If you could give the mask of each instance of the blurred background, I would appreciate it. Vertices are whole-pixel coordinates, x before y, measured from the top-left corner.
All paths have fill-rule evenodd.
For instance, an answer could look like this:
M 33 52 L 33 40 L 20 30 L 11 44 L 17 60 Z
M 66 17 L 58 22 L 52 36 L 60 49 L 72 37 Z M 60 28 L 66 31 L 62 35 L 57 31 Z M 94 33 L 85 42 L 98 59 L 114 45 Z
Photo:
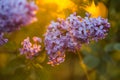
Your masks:
M 9 40 L 10 41 L 6 44 L 2 46 L 0 46 L 0 80 L 120 80 L 120 0 L 35 0 L 39 8 L 37 15 L 38 21 L 31 24 L 22 28 L 21 30 L 5 35 Z M 88 45 L 83 45 L 80 51 L 81 54 L 84 62 L 84 65 L 80 64 L 80 60 L 76 54 L 70 53 L 66 53 L 66 61 L 58 66 L 52 67 L 51 66 L 47 64 L 48 58 L 45 50 L 39 53 L 39 56 L 31 60 L 26 59 L 25 56 L 21 56 L 19 52 L 21 41 L 28 36 L 32 37 L 36 36 L 40 37 L 44 39 L 44 36 L 43 36 L 46 31 L 47 27 L 53 19 L 55 22 L 58 17 L 63 18 L 65 18 L 69 16 L 72 12 L 77 12 L 77 15 L 79 15 L 83 17 L 85 16 L 85 12 L 90 12 L 92 15 L 92 17 L 96 17 L 101 16 L 108 19 L 111 25 L 111 27 L 107 37 L 103 40 L 101 40 L 98 42 L 93 42 Z M 84 69 L 82 67 L 83 65 Z M 44 47 L 43 43 L 42 44 Z

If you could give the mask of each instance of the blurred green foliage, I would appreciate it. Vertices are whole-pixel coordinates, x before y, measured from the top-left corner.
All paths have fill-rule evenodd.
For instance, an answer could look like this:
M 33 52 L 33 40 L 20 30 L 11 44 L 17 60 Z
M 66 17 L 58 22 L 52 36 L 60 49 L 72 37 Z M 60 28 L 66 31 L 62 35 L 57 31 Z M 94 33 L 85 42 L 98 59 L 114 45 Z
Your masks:
M 29 60 L 25 59 L 25 57 L 20 55 L 19 52 L 20 44 L 22 40 L 28 36 L 32 37 L 33 36 L 37 36 L 44 38 L 43 34 L 45 33 L 47 26 L 51 21 L 51 20 L 55 20 L 59 16 L 66 17 L 73 12 L 76 11 L 78 15 L 84 16 L 86 11 L 83 7 L 88 6 L 92 3 L 93 0 L 71 0 L 72 4 L 76 5 L 75 6 L 75 10 L 68 8 L 69 6 L 65 8 L 62 8 L 62 10 L 59 10 L 60 5 L 59 7 L 56 3 L 43 3 L 44 0 L 38 1 L 40 0 L 36 0 L 37 3 L 39 7 L 39 10 L 37 14 L 38 21 L 25 27 L 24 27 L 19 31 L 14 32 L 10 34 L 6 34 L 6 38 L 7 36 L 9 38 L 9 42 L 6 44 L 2 46 L 0 46 L 0 80 L 87 80 L 86 75 L 80 64 L 79 58 L 77 54 L 71 53 L 66 53 L 66 61 L 58 66 L 52 67 L 51 66 L 47 64 L 48 59 L 47 58 L 46 51 L 40 52 L 39 56 L 34 58 L 35 59 Z M 89 79 L 90 80 L 120 80 L 120 19 L 120 7 L 119 9 L 120 4 L 120 0 L 94 0 L 96 7 L 100 2 L 105 5 L 107 10 L 108 10 L 108 13 L 106 13 L 108 19 L 111 24 L 111 27 L 109 32 L 107 38 L 98 42 L 92 42 L 91 44 L 87 45 L 83 45 L 80 51 L 81 56 L 82 55 L 84 63 L 85 64 L 87 68 L 87 72 Z M 59 3 L 62 4 L 62 1 Z M 101 11 L 99 12 L 102 12 L 102 8 Z M 41 45 L 44 46 L 44 44 Z

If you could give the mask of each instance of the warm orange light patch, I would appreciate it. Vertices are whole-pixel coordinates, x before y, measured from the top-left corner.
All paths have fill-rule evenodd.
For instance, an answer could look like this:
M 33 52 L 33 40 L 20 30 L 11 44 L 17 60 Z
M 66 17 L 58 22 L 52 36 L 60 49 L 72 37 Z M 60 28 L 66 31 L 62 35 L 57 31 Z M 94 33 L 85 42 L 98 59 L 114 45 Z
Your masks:
M 53 3 L 55 4 L 59 7 L 59 11 L 67 8 L 75 9 L 75 4 L 69 0 L 41 0 L 45 3 Z
M 98 3 L 98 5 L 95 5 L 94 0 L 91 5 L 92 6 L 88 6 L 84 8 L 86 11 L 92 14 L 92 17 L 96 17 L 100 16 L 103 17 L 107 17 L 108 10 L 107 9 L 105 5 L 101 2 Z
M 67 16 L 65 15 L 66 13 L 64 10 L 68 9 L 73 12 L 75 12 L 77 8 L 76 4 L 75 4 L 70 0 L 43 0 L 39 1 L 37 0 L 37 2 L 40 6 L 42 4 L 43 5 L 47 4 L 51 4 L 52 7 L 54 4 L 55 4 L 57 8 L 55 12 L 54 12 L 51 14 L 60 18 L 64 18 Z

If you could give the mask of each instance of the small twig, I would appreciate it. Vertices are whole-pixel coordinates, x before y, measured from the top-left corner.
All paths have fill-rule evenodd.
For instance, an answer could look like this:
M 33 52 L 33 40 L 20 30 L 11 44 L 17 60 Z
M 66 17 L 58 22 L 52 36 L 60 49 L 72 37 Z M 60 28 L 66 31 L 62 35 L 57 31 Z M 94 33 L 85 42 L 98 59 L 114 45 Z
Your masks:
M 80 64 L 82 68 L 83 69 L 85 74 L 87 78 L 87 80 L 89 80 L 89 78 L 86 65 L 85 65 L 81 55 L 80 54 L 78 50 L 77 52 L 78 56 L 80 60 Z

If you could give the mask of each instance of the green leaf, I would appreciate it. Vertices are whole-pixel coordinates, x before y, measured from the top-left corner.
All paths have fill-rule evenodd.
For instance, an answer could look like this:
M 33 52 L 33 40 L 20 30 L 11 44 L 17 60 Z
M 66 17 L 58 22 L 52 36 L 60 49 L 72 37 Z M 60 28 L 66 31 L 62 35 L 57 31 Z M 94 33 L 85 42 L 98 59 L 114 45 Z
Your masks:
M 6 68 L 5 66 L 2 72 L 4 74 L 9 74 L 14 73 L 17 69 L 22 68 L 26 67 L 25 66 L 25 63 L 23 58 L 21 57 L 17 57 L 14 59 L 9 61 L 9 62 L 6 66 Z
M 110 52 L 114 50 L 114 46 L 113 48 L 114 44 L 112 43 L 107 45 L 106 44 L 105 50 L 104 48 L 105 52 Z
M 120 50 L 120 43 L 116 43 L 115 45 L 114 43 L 114 49 L 116 50 Z
M 91 69 L 97 67 L 98 66 L 100 61 L 99 58 L 96 57 L 92 55 L 87 55 L 86 57 L 85 55 L 84 62 L 87 66 L 87 67 Z
M 103 61 L 101 61 L 96 69 L 99 74 L 101 75 L 105 75 L 107 70 L 107 64 Z

